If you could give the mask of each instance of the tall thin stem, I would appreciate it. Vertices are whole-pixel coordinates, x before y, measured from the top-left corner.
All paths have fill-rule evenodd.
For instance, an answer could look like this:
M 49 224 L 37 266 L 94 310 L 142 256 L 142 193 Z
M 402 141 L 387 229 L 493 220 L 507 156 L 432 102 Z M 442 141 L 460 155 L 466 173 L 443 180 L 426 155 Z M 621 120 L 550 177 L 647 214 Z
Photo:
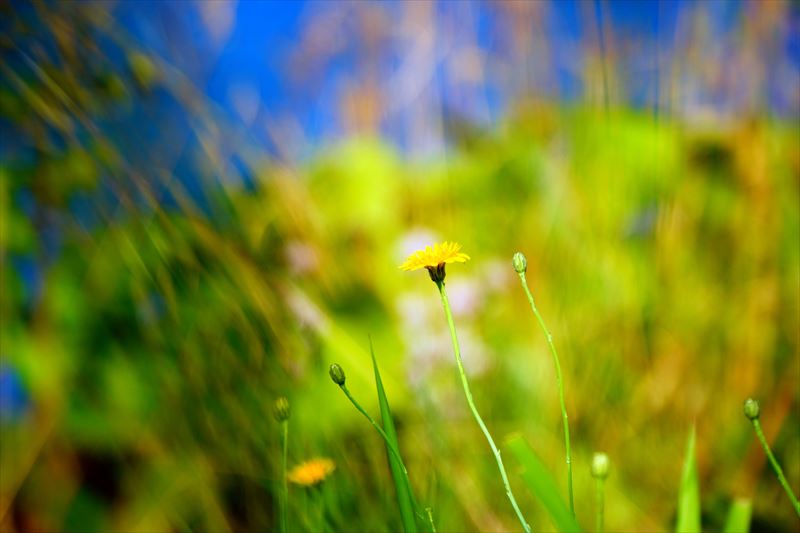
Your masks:
M 443 281 L 437 281 L 436 283 L 440 293 L 441 299 L 449 326 L 455 357 L 461 380 L 468 404 L 474 417 L 487 440 L 494 454 L 507 495 L 526 533 L 530 533 L 531 529 L 522 514 L 516 501 L 510 486 L 506 472 L 502 461 L 500 452 L 478 411 L 475 405 L 466 376 L 462 361 L 454 323 L 444 283 Z
M 372 417 L 366 412 L 352 395 L 344 383 L 336 382 L 357 410 L 363 415 L 378 432 L 384 440 L 389 450 L 397 460 L 409 484 L 410 484 L 409 475 L 403 460 L 399 452 L 382 428 L 378 425 Z M 419 519 L 424 519 L 413 493 L 409 494 L 414 512 Z
M 398 461 L 406 476 L 409 476 L 399 451 L 395 447 L 384 431 L 364 409 L 360 405 L 351 394 L 346 385 L 343 384 L 339 386 L 351 402 L 362 415 L 366 417 L 371 424 L 380 434 L 386 443 L 388 448 Z
M 432 511 L 430 507 L 425 508 L 428 520 L 432 533 L 437 533 L 432 514 Z
M 800 516 L 800 503 L 790 486 L 784 474 L 780 465 L 771 450 L 761 428 L 758 418 L 751 419 L 756 434 L 777 476 L 780 483 L 783 487 L 789 498 L 798 516 Z
M 596 478 L 596 530 L 598 533 L 602 533 L 604 528 L 604 486 L 605 480 L 602 478 Z
M 282 482 L 280 504 L 280 529 L 281 533 L 286 533 L 288 530 L 288 495 L 287 472 L 288 428 L 288 420 L 281 421 L 282 430 L 281 435 L 282 457 L 282 471 L 281 469 Z
M 552 357 L 555 368 L 563 426 L 568 480 L 568 493 L 570 510 L 573 517 L 575 517 L 573 490 L 573 482 L 569 427 L 568 422 L 568 417 L 565 404 L 565 399 L 563 381 L 560 363 L 558 355 L 550 333 L 535 304 L 533 296 L 528 286 L 526 278 L 525 272 L 518 272 L 522 286 L 526 294 L 532 310 L 539 324 L 545 335 Z

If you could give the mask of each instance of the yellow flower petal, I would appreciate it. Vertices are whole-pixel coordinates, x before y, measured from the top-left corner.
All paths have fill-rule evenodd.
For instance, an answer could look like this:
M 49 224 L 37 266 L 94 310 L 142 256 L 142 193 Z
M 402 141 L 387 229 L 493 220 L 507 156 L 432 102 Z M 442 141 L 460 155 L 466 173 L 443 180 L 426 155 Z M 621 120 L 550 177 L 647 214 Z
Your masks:
M 293 468 L 287 475 L 288 480 L 296 484 L 304 486 L 310 486 L 318 484 L 326 478 L 329 474 L 335 470 L 335 465 L 332 460 L 325 458 L 314 458 L 303 463 Z
M 444 241 L 446 242 L 432 246 L 426 246 L 424 250 L 419 250 L 410 255 L 406 260 L 399 268 L 406 271 L 411 271 L 423 268 L 436 268 L 438 265 L 459 262 L 465 262 L 471 258 L 468 255 L 460 251 L 461 245 L 457 243 Z

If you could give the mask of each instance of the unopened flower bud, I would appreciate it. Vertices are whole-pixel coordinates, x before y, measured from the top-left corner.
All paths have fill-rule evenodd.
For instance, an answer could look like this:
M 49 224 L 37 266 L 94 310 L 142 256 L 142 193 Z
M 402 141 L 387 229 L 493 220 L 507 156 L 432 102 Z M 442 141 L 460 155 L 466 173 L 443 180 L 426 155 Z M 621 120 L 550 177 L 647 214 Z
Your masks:
M 753 420 L 758 419 L 760 414 L 760 407 L 758 402 L 752 398 L 748 398 L 744 403 L 743 409 L 745 415 L 748 419 Z
M 330 365 L 329 372 L 330 376 L 334 383 L 340 386 L 344 386 L 346 378 L 345 374 L 341 366 L 335 363 Z
M 594 453 L 591 468 L 591 473 L 594 478 L 601 479 L 607 478 L 609 469 L 609 458 L 605 453 L 601 452 Z
M 512 262 L 513 267 L 518 274 L 522 274 L 526 272 L 527 268 L 527 260 L 524 254 L 520 252 L 516 252 L 513 257 Z
M 282 422 L 288 420 L 290 416 L 290 406 L 287 398 L 283 397 L 279 397 L 275 402 L 274 407 L 274 417 L 278 422 Z

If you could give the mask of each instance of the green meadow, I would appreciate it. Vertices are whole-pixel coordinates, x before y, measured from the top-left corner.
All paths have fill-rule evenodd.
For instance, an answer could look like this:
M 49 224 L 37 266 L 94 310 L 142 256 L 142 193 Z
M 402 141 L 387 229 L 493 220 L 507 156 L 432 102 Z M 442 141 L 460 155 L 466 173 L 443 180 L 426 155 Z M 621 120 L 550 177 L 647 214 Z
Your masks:
M 181 77 L 157 60 L 129 51 L 122 72 L 88 85 L 75 58 L 21 74 L 3 66 L 3 127 L 34 147 L 33 157 L 10 149 L 0 164 L 0 393 L 0 530 L 11 532 L 436 531 L 796 531 L 800 525 L 800 204 L 800 133 L 793 121 L 755 112 L 726 122 L 694 120 L 612 102 L 607 106 L 521 98 L 491 127 L 454 126 L 443 154 L 414 158 L 377 134 L 350 135 L 321 145 L 291 164 L 258 148 L 246 136 L 235 134 Z M 102 121 L 159 92 L 173 94 L 192 114 L 199 146 L 190 150 L 193 180 L 177 177 L 162 159 L 135 158 L 137 147 L 103 134 Z M 449 241 L 461 248 L 430 248 Z

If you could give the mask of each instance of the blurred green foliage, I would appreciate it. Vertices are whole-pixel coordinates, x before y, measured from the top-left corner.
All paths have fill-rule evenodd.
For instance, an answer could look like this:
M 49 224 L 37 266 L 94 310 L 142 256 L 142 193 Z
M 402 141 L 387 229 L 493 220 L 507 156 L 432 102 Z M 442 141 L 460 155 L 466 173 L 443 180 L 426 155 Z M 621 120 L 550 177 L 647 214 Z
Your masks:
M 518 431 L 557 477 L 561 463 L 560 414 L 550 358 L 511 268 L 511 254 L 520 249 L 529 257 L 528 279 L 561 353 L 573 443 L 577 520 L 592 524 L 593 483 L 588 471 L 594 450 L 607 451 L 613 466 L 606 497 L 607 530 L 656 530 L 674 527 L 686 430 L 697 425 L 696 452 L 704 528 L 720 529 L 732 500 L 753 497 L 753 524 L 774 530 L 794 530 L 798 524 L 740 412 L 743 397 L 761 398 L 763 426 L 795 489 L 800 485 L 800 373 L 800 135 L 794 125 L 754 115 L 733 124 L 698 127 L 641 112 L 520 103 L 496 129 L 454 141 L 446 160 L 410 161 L 376 138 L 352 138 L 289 170 L 247 144 L 234 154 L 255 180 L 244 187 L 217 152 L 227 132 L 184 84 L 143 53 L 132 49 L 123 66 L 84 60 L 80 34 L 55 31 L 63 63 L 48 65 L 46 51 L 24 75 L 3 66 L 2 120 L 23 138 L 31 152 L 11 153 L 0 166 L 2 365 L 20 376 L 30 397 L 30 410 L 0 424 L 0 522 L 4 531 L 63 530 L 187 531 L 262 530 L 274 527 L 280 459 L 278 426 L 270 415 L 275 398 L 284 394 L 291 402 L 289 462 L 293 465 L 315 454 L 333 457 L 338 469 L 320 488 L 290 488 L 290 527 L 307 529 L 319 513 L 333 530 L 391 531 L 400 529 L 383 443 L 327 378 L 329 362 L 343 364 L 351 391 L 377 416 L 366 336 L 372 334 L 404 456 L 418 499 L 432 507 L 438 531 L 515 529 L 490 455 L 462 400 L 435 289 L 425 274 L 405 274 L 396 269 L 407 251 L 435 240 L 457 240 L 474 260 L 448 269 L 448 285 L 476 401 L 497 438 Z M 128 148 L 92 126 L 97 118 L 132 111 L 131 101 L 150 98 L 144 91 L 167 91 L 196 115 L 203 148 L 194 155 L 202 204 L 162 164 L 132 165 Z M 553 528 L 536 499 L 520 490 L 522 508 L 536 527 Z M 511 485 L 522 487 L 519 472 L 511 472 Z

